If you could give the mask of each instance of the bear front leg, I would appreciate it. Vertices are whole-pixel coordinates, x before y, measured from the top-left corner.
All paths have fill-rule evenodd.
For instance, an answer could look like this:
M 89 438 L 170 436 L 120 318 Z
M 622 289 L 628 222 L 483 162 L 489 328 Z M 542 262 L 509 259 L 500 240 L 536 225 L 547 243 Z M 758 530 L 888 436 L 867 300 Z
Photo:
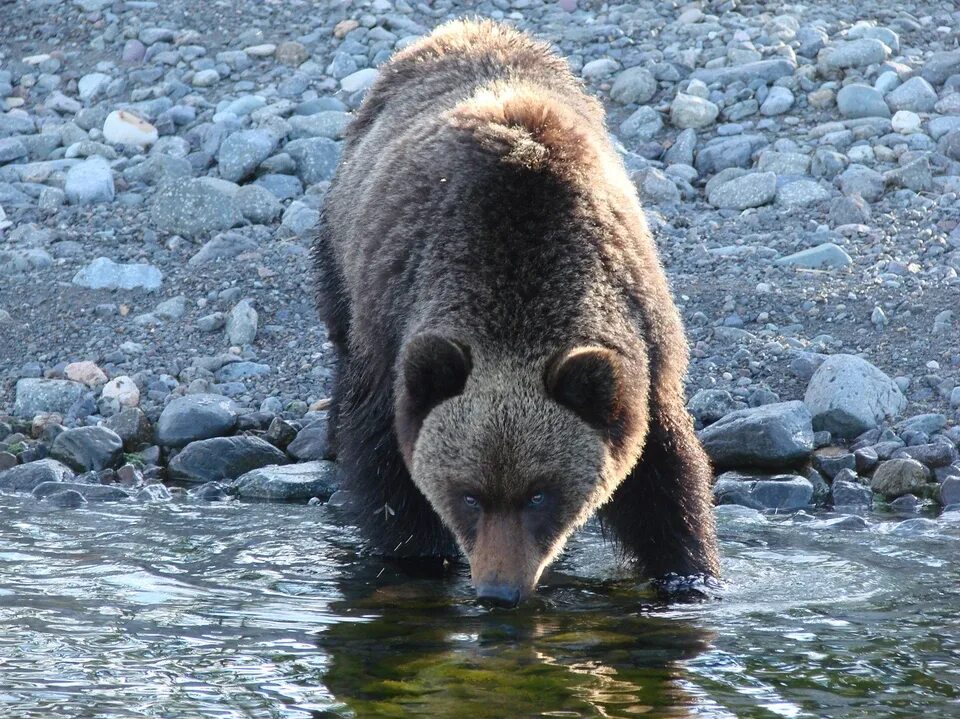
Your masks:
M 673 408 L 651 413 L 648 436 L 641 458 L 599 513 L 604 526 L 612 531 L 619 544 L 629 556 L 637 560 L 646 576 L 659 580 L 661 588 L 677 581 L 670 575 L 718 577 L 719 569 L 711 490 L 712 473 L 709 461 L 694 431 L 691 419 L 683 406 L 678 403 Z

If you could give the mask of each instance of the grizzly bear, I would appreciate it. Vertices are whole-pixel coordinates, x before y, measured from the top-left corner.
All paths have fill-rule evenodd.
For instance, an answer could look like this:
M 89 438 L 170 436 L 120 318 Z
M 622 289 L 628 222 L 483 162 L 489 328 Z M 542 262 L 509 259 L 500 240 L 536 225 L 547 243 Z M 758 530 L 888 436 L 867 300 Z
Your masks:
M 376 553 L 407 559 L 466 556 L 478 598 L 485 603 L 513 606 L 528 594 L 574 530 L 598 510 L 602 525 L 648 577 L 718 574 L 710 489 L 711 471 L 685 407 L 684 379 L 688 358 L 685 335 L 634 187 L 607 135 L 603 110 L 550 47 L 500 23 L 456 20 L 399 52 L 383 67 L 348 129 L 342 158 L 328 192 L 314 255 L 318 279 L 318 307 L 338 357 L 330 418 L 331 436 L 356 520 Z

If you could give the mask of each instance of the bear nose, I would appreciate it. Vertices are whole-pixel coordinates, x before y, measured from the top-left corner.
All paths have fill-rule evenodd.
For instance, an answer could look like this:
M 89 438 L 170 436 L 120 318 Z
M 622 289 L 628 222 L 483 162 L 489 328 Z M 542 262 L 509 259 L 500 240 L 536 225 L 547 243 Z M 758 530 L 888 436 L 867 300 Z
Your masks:
M 515 607 L 519 604 L 520 598 L 520 592 L 519 588 L 507 584 L 487 583 L 477 585 L 477 597 L 479 602 L 486 606 L 509 608 Z

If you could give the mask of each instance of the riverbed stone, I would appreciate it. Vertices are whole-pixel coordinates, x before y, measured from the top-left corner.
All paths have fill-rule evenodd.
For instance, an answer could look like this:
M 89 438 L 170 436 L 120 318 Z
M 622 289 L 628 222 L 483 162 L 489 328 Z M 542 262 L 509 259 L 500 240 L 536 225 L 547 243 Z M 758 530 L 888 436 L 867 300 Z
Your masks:
M 311 460 L 332 459 L 332 452 L 329 442 L 329 431 L 327 421 L 323 419 L 312 423 L 300 430 L 287 448 L 288 453 L 298 460 L 303 461 Z
M 304 501 L 315 497 L 325 501 L 338 489 L 340 482 L 339 469 L 333 461 L 311 461 L 302 463 L 280 466 L 268 466 L 253 470 L 242 475 L 232 484 L 240 498 L 282 501 Z
M 933 111 L 938 99 L 937 91 L 922 76 L 916 76 L 908 80 L 887 94 L 885 100 L 893 112 L 902 110 L 911 111 L 916 113 Z
M 239 182 L 251 176 L 258 166 L 273 153 L 277 146 L 278 139 L 273 133 L 266 130 L 257 129 L 237 132 L 226 137 L 220 147 L 218 155 L 220 177 L 232 182 Z
M 66 491 L 74 491 L 80 494 L 86 502 L 111 501 L 122 501 L 130 498 L 130 494 L 118 486 L 114 485 L 90 484 L 79 482 L 65 481 L 67 482 L 45 482 L 35 487 L 32 492 L 35 499 L 42 500 Z
M 775 264 L 780 265 L 813 269 L 834 268 L 844 267 L 852 264 L 852 258 L 840 247 L 834 243 L 828 242 L 776 259 Z
M 226 181 L 208 177 L 173 179 L 164 184 L 156 195 L 151 208 L 151 220 L 155 228 L 161 231 L 193 238 L 234 227 L 243 223 L 242 211 L 236 199 L 236 186 Z
M 853 84 L 842 87 L 836 97 L 838 110 L 841 116 L 852 119 L 867 117 L 876 117 L 887 118 L 891 117 L 891 112 L 881 92 L 868 85 Z
M 770 404 L 736 411 L 726 415 L 700 432 L 700 438 L 709 456 L 717 467 L 772 467 L 777 468 L 801 462 L 808 458 L 814 447 L 810 413 L 801 401 Z
M 31 492 L 37 486 L 44 483 L 61 483 L 73 479 L 74 473 L 69 467 L 52 458 L 45 458 L 17 466 L 0 472 L 0 491 L 21 492 Z
M 880 463 L 871 478 L 870 483 L 871 489 L 889 498 L 897 497 L 909 493 L 916 493 L 922 490 L 927 483 L 930 475 L 929 470 L 916 460 L 907 458 L 901 459 L 891 459 Z
M 166 406 L 159 417 L 156 430 L 157 442 L 163 446 L 180 447 L 195 441 L 230 434 L 236 426 L 240 410 L 234 401 L 224 396 L 211 394 L 192 394 L 175 399 Z
M 14 407 L 14 414 L 19 417 L 31 418 L 38 414 L 54 412 L 65 416 L 74 404 L 82 397 L 85 390 L 82 384 L 66 380 L 34 378 L 26 378 L 18 381 L 16 385 L 16 395 Z
M 123 443 L 120 437 L 110 429 L 102 426 L 87 426 L 63 430 L 56 438 L 50 449 L 50 456 L 78 472 L 95 471 L 117 467 L 123 455 Z
M 235 479 L 249 471 L 270 465 L 286 464 L 288 460 L 284 453 L 258 437 L 243 435 L 228 437 L 216 437 L 192 442 L 173 458 L 168 467 L 169 476 L 173 479 L 196 483 Z
M 708 182 L 708 199 L 711 204 L 721 209 L 743 210 L 749 208 L 762 206 L 773 201 L 777 191 L 777 178 L 773 172 L 755 172 L 742 175 L 721 184 L 711 186 Z
M 98 257 L 75 274 L 72 280 L 73 284 L 90 289 L 129 290 L 142 289 L 148 291 L 155 291 L 161 288 L 163 276 L 159 269 L 152 265 L 144 263 L 119 264 L 106 257 Z
M 906 400 L 896 383 L 880 370 L 862 358 L 847 353 L 829 356 L 820 366 L 811 378 L 804 397 L 804 402 L 812 415 L 814 429 L 829 431 L 835 437 L 851 439 L 878 425 L 881 421 L 898 417 L 906 407 Z
M 730 471 L 719 475 L 713 489 L 715 501 L 719 504 L 735 504 L 760 509 L 788 511 L 801 509 L 810 505 L 813 497 L 813 487 L 809 480 L 799 475 L 787 474 L 768 475 Z
M 618 103 L 625 105 L 646 103 L 653 98 L 657 90 L 657 83 L 650 71 L 642 67 L 634 67 L 623 71 L 618 75 L 611 88 L 610 93 L 611 99 Z
M 890 55 L 890 49 L 880 40 L 869 38 L 850 40 L 833 43 L 822 49 L 817 56 L 817 64 L 827 72 L 841 69 L 856 68 L 883 62 Z

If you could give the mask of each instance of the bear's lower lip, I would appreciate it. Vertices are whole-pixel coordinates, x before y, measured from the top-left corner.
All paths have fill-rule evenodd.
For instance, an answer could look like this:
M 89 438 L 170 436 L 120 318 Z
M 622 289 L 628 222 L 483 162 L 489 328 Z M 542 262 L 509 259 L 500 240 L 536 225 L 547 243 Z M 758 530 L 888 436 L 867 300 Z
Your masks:
M 514 608 L 519 604 L 521 593 L 519 589 L 508 585 L 492 584 L 482 584 L 477 587 L 477 598 L 480 603 L 487 606 L 506 608 Z

